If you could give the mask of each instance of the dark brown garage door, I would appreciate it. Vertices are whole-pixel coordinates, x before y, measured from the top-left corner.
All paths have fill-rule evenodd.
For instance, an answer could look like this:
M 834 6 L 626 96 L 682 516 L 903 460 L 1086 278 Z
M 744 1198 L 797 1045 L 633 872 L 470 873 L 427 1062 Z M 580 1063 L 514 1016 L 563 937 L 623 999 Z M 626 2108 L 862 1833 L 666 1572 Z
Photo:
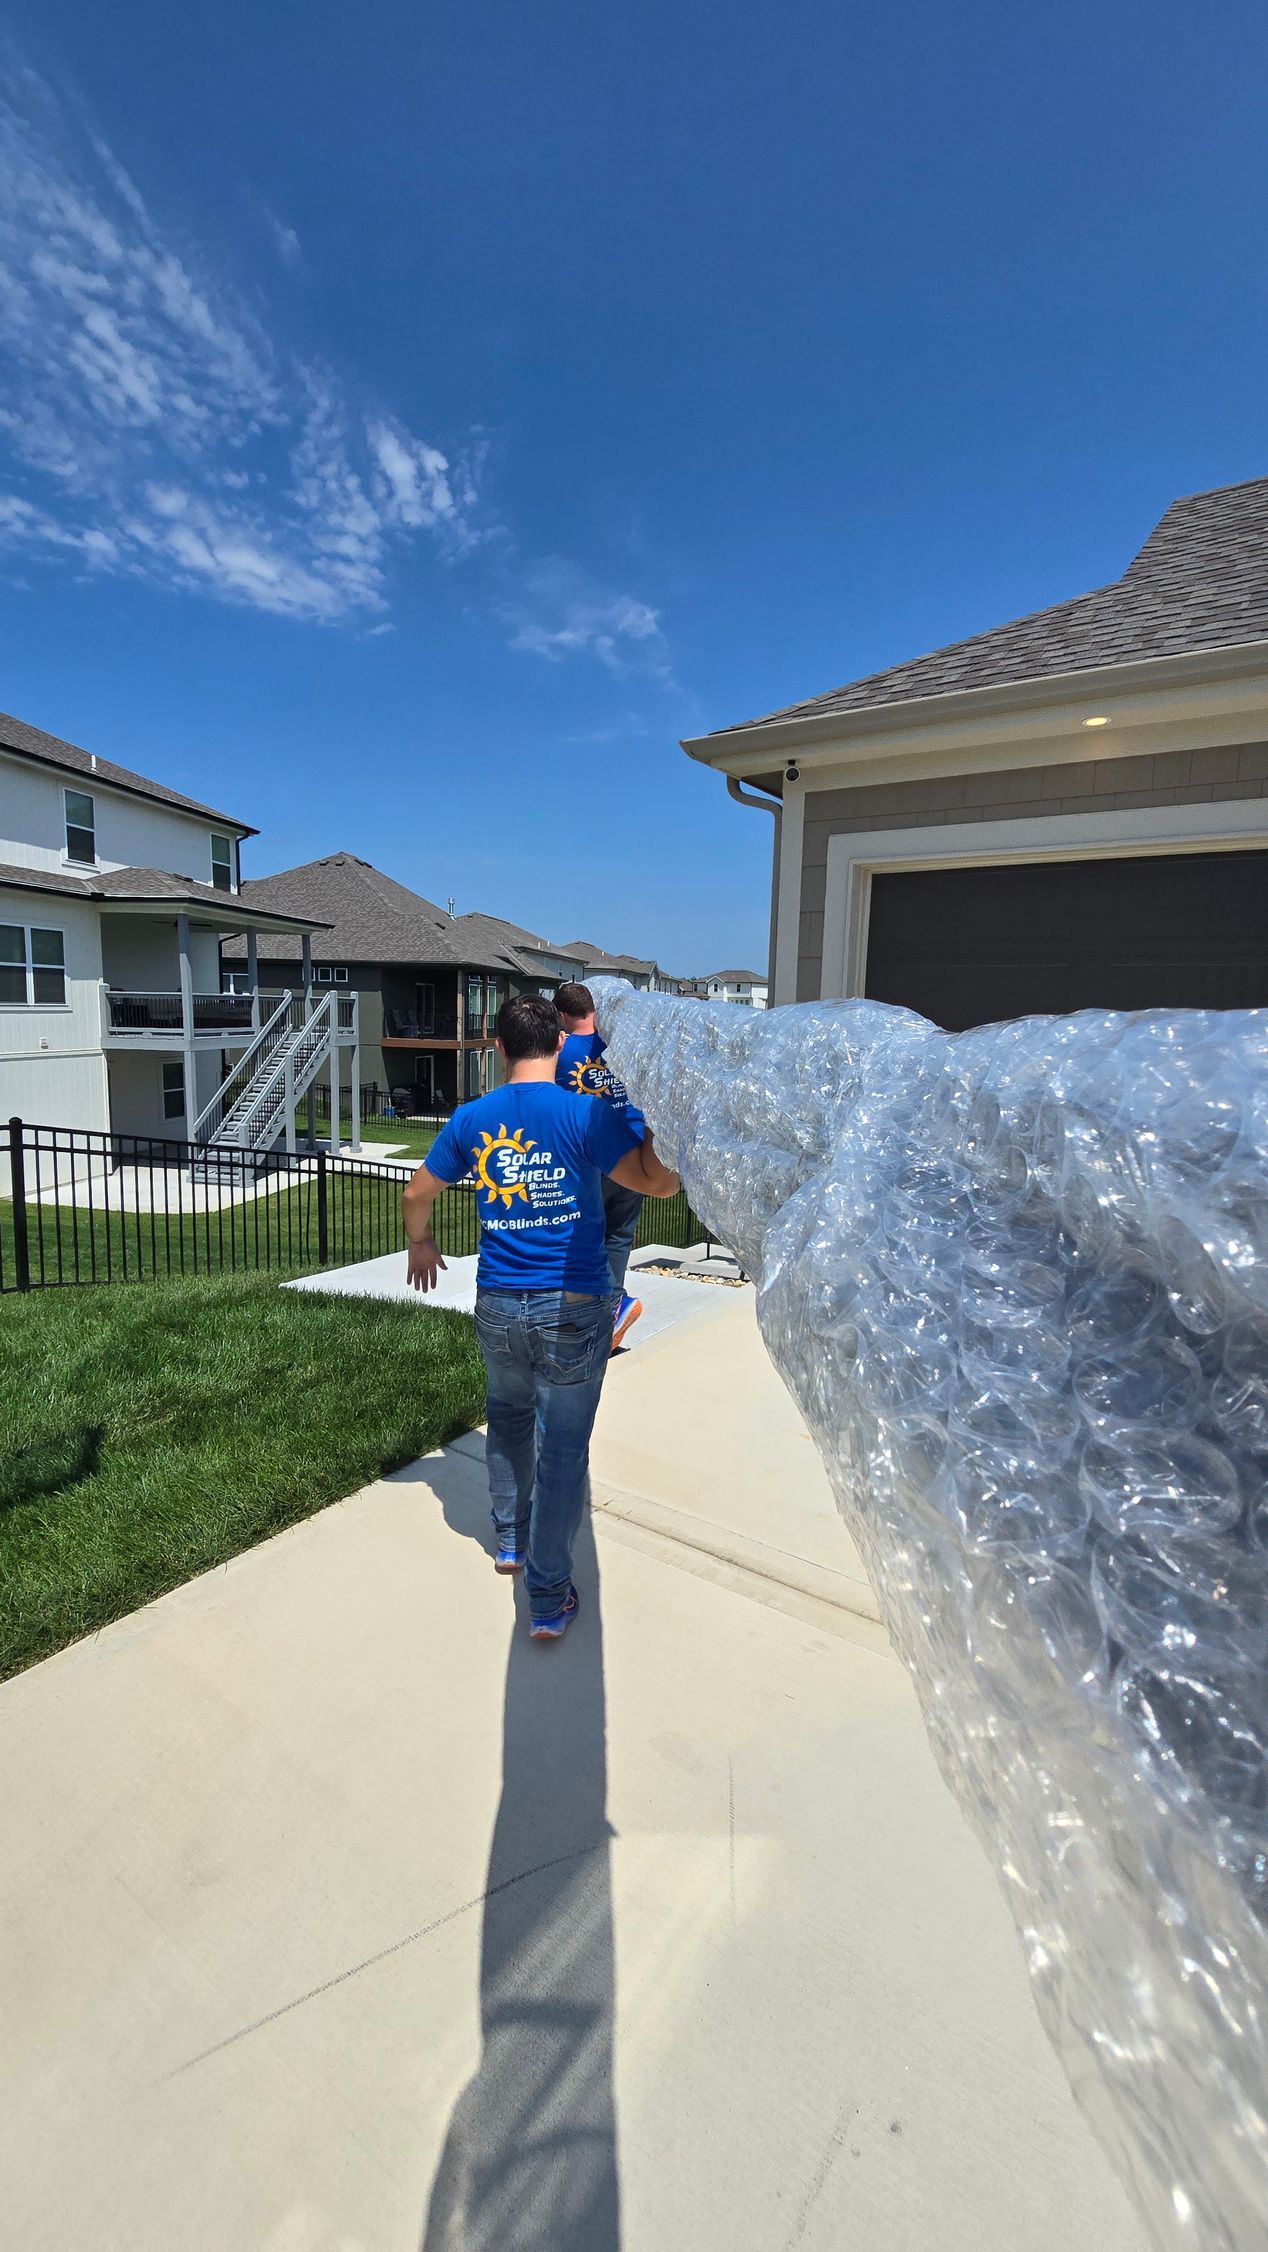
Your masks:
M 877 875 L 872 878 L 866 985 L 867 996 L 912 1007 L 950 1031 L 1031 1013 L 1065 1014 L 1086 1007 L 1248 1007 L 1268 1004 L 1268 853 L 1238 852 L 1091 860 Z

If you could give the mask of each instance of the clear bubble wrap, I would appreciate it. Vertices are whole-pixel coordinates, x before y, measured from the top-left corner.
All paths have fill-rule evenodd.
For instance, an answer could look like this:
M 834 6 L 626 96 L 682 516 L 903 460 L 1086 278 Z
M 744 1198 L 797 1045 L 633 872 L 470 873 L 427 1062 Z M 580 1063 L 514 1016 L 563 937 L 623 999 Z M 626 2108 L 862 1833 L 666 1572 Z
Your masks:
M 951 1037 L 910 1013 L 866 1001 L 750 1010 L 646 995 L 606 980 L 596 990 L 611 1062 L 645 1109 L 696 1210 L 757 1280 L 761 1331 L 819 1446 L 898 1650 L 912 1673 L 940 1768 L 989 1853 L 1021 1936 L 1038 2006 L 1080 2102 L 1131 2188 L 1158 2245 L 1193 2252 L 1253 2252 L 1268 2245 L 1268 1498 L 1268 1012 L 1108 1014 L 1016 1021 Z

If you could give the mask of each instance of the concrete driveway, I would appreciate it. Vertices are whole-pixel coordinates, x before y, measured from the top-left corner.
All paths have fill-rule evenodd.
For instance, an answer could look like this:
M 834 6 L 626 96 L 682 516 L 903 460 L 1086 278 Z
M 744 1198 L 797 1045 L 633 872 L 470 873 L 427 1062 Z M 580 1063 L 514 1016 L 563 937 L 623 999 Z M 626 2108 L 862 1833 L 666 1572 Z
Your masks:
M 757 1342 L 750 1292 L 723 1291 L 613 1365 L 600 1418 L 594 1519 L 580 1558 L 581 1620 L 560 1648 L 528 1645 L 516 1591 L 492 1574 L 478 1437 L 417 1463 L 0 1690 L 5 2015 L 0 2071 L 0 2242 L 30 2252 L 822 2252 L 1083 2252 L 1090 2241 L 1143 2252 L 1144 2237 L 1078 2114 L 1034 2018 L 1018 1950 L 987 1867 L 937 1779 L 905 1677 L 888 1651 L 811 1449 Z

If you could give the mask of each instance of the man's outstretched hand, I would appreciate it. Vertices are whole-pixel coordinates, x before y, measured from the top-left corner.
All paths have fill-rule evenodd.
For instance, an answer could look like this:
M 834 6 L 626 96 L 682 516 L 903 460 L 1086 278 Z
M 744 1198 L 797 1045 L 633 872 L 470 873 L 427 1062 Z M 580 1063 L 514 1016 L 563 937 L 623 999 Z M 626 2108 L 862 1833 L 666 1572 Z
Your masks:
M 446 1269 L 446 1262 L 440 1254 L 434 1237 L 429 1237 L 409 1245 L 407 1275 L 409 1285 L 423 1294 L 438 1287 L 439 1272 Z

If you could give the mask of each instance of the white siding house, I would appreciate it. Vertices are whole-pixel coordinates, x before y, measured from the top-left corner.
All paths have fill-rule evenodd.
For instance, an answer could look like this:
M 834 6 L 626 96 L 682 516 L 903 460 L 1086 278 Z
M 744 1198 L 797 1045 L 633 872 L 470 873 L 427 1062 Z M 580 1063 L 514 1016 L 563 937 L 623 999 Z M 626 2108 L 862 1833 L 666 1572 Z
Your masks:
M 765 1009 L 768 1001 L 768 983 L 761 972 L 733 969 L 710 973 L 701 978 L 685 981 L 681 989 L 686 995 L 709 1000 L 717 1000 L 758 1009 Z
M 310 933 L 313 923 L 246 907 L 238 891 L 238 847 L 251 827 L 19 721 L 0 714 L 0 1118 L 176 1140 L 190 1138 L 199 1114 L 215 1095 L 230 1059 L 248 1048 L 262 1019 L 254 959 L 258 932 Z M 222 995 L 219 959 L 221 935 L 246 932 L 250 965 L 245 991 Z

